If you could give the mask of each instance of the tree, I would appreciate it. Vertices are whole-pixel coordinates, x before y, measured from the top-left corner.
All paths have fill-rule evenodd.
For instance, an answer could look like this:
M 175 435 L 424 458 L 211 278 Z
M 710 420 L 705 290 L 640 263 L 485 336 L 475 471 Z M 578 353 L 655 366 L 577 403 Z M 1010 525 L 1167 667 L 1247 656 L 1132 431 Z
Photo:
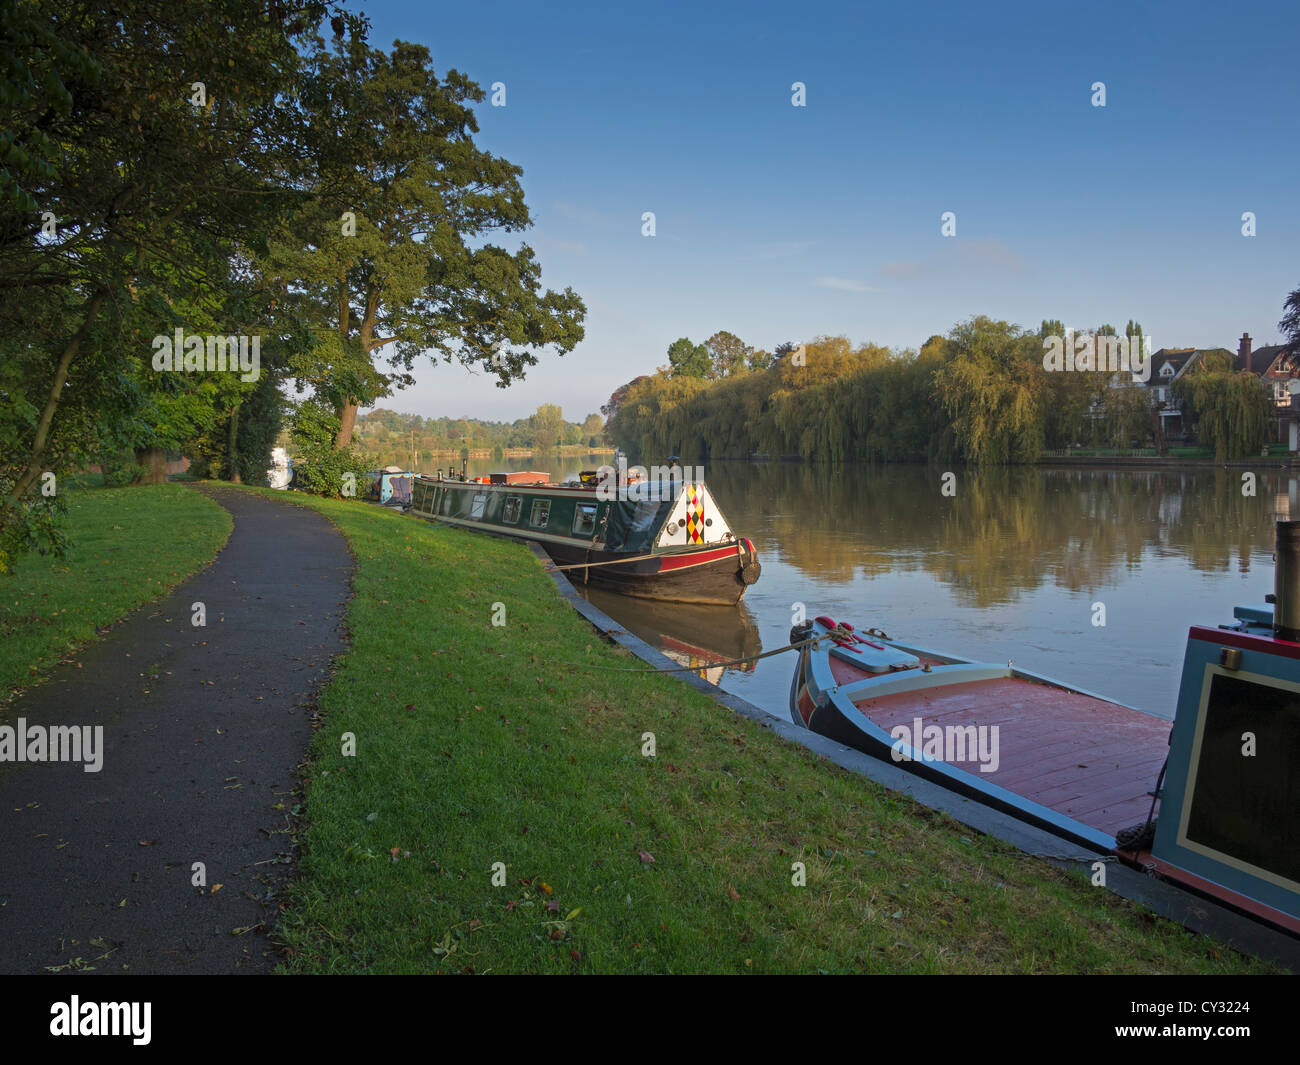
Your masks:
M 317 38 L 294 112 L 307 138 L 304 164 L 295 180 L 314 195 L 311 204 L 277 234 L 267 265 L 298 292 L 319 344 L 303 367 L 311 384 L 335 405 L 340 421 L 337 446 L 349 444 L 359 406 L 411 383 L 414 359 L 426 352 L 443 361 L 483 367 L 505 388 L 539 360 L 530 350 L 551 345 L 562 356 L 582 340 L 585 307 L 573 289 L 540 291 L 541 267 L 528 244 L 511 253 L 482 239 L 488 234 L 521 232 L 532 224 L 519 181 L 519 167 L 474 145 L 477 121 L 469 104 L 484 100 L 482 88 L 453 69 L 439 79 L 424 46 L 398 41 L 387 54 L 354 37 L 336 37 L 331 50 Z M 373 360 L 385 346 L 393 372 L 382 371 Z
M 1034 461 L 1042 451 L 1044 438 L 1044 412 L 1042 398 L 1047 375 L 1042 372 L 1042 340 L 1006 322 L 978 316 L 956 326 L 949 335 L 951 359 L 936 372 L 935 383 L 939 399 L 951 417 L 958 444 L 969 461 L 980 464 Z
M 710 356 L 712 365 L 708 376 L 714 378 L 726 377 L 738 372 L 744 368 L 747 355 L 753 350 L 739 338 L 728 331 L 719 331 L 712 335 L 704 344 Z
M 1185 413 L 1202 443 L 1215 449 L 1216 461 L 1256 454 L 1268 440 L 1272 408 L 1267 384 L 1249 371 L 1231 372 L 1230 355 L 1227 361 L 1202 359 L 1175 383 L 1174 391 L 1186 404 Z
M 533 444 L 535 451 L 548 452 L 552 450 L 561 442 L 565 428 L 562 410 L 559 406 L 552 404 L 542 404 L 529 420 L 533 433 Z
M 593 412 L 586 417 L 581 426 L 581 434 L 590 447 L 598 447 L 604 431 L 604 422 L 600 414 Z
M 708 349 L 703 345 L 696 345 L 687 338 L 682 337 L 672 343 L 667 350 L 672 377 L 704 378 L 710 375 L 712 361 Z
M 226 282 L 232 245 L 259 240 L 286 204 L 286 191 L 278 186 L 278 147 L 287 132 L 277 105 L 299 63 L 294 41 L 328 9 L 314 0 L 294 10 L 226 0 L 195 6 L 128 0 L 107 6 L 85 0 L 24 0 L 6 5 L 3 34 L 20 49 L 0 74 L 0 125 L 11 145 L 0 180 L 0 348 L 7 404 L 14 416 L 0 420 L 0 490 L 7 500 L 0 518 L 0 541 L 42 505 L 29 494 L 39 475 L 101 448 L 105 439 L 151 419 L 156 401 L 186 393 L 193 414 L 213 396 L 152 375 L 148 348 L 131 343 L 171 318 L 170 306 Z M 365 21 L 349 15 L 342 24 L 363 30 Z
M 1280 330 L 1289 348 L 1289 354 L 1293 357 L 1300 356 L 1300 287 L 1290 293 L 1284 303 L 1284 314 L 1278 324 Z

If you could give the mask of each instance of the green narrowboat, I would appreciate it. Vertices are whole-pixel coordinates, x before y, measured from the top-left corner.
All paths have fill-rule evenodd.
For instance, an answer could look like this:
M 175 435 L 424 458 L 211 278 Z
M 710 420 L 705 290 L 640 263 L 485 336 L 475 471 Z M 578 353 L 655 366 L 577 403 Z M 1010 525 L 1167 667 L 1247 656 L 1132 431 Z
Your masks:
M 736 604 L 762 572 L 751 540 L 736 535 L 701 480 L 689 480 L 681 467 L 662 468 L 665 476 L 656 480 L 628 478 L 609 467 L 565 484 L 549 483 L 546 473 L 496 474 L 474 480 L 416 477 L 410 512 L 423 518 L 539 543 L 576 583 L 592 583 L 635 597 L 704 604 Z

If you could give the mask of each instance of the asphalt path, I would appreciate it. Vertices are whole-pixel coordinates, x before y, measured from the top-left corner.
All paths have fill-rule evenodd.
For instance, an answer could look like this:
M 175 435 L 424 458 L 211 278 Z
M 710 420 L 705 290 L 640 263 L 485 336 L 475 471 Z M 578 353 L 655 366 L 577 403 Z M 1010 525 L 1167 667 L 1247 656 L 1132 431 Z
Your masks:
M 103 764 L 99 772 L 86 772 L 83 763 L 0 763 L 0 973 L 74 972 L 221 973 L 270 971 L 276 960 L 269 935 L 296 854 L 290 833 L 298 771 L 313 733 L 313 698 L 327 679 L 331 657 L 344 648 L 343 618 L 354 564 L 343 536 L 317 512 L 236 490 L 203 486 L 235 519 L 232 536 L 213 562 L 161 601 L 142 607 L 0 714 L 0 725 L 103 725 Z M 206 626 L 192 624 L 195 602 L 206 606 Z M 186 536 L 184 528 L 165 528 L 158 536 Z M 195 863 L 203 863 L 203 886 L 196 886 Z

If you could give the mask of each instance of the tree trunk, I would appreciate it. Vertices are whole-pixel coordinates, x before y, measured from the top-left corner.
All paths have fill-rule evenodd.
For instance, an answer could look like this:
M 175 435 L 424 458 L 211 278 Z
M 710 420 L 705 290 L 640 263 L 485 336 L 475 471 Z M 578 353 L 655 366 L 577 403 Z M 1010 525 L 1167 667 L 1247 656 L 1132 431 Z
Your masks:
M 343 406 L 337 410 L 340 421 L 340 427 L 336 435 L 335 450 L 341 450 L 346 448 L 350 445 L 359 408 L 353 397 L 347 397 Z
M 162 484 L 167 482 L 167 466 L 166 451 L 160 447 L 136 448 L 135 453 L 137 464 L 146 467 L 146 472 L 139 483 L 147 484 Z
M 232 410 L 229 429 L 227 447 L 228 451 L 227 470 L 230 482 L 236 484 L 242 483 L 239 471 L 238 458 L 238 424 L 240 407 L 237 403 Z
M 1153 435 L 1157 456 L 1164 457 L 1167 453 L 1167 447 L 1163 429 L 1163 421 L 1158 410 L 1152 410 L 1153 428 Z
M 41 473 L 41 464 L 55 410 L 67 379 L 71 364 L 95 320 L 107 294 L 105 290 L 101 289 L 96 291 L 87 304 L 81 325 L 65 347 L 56 368 L 53 382 L 35 432 L 26 470 L 17 480 L 10 491 L 10 497 L 16 500 L 22 498 Z

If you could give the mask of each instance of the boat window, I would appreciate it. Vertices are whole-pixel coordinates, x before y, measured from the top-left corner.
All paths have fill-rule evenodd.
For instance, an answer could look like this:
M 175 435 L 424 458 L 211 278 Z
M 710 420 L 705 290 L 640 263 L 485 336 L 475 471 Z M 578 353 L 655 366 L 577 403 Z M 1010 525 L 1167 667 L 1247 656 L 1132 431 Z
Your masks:
M 1242 863 L 1294 883 L 1300 880 L 1300 800 L 1293 780 L 1294 752 L 1300 749 L 1300 693 L 1295 686 L 1212 673 L 1188 781 L 1190 810 L 1184 808 L 1179 844 L 1185 841 L 1214 856 L 1223 856 L 1240 870 Z M 1242 736 L 1255 736 L 1257 754 L 1243 758 Z
M 535 500 L 532 505 L 530 520 L 531 527 L 536 528 L 545 528 L 549 520 L 550 500 Z
M 503 521 L 509 523 L 518 523 L 521 509 L 522 498 L 518 496 L 507 496 L 504 506 L 503 513 Z
M 575 515 L 573 527 L 573 534 L 579 536 L 589 536 L 594 534 L 596 521 L 597 506 L 586 504 L 578 504 L 575 509 Z
M 474 494 L 472 501 L 470 515 L 470 519 L 480 519 L 484 516 L 488 495 L 484 492 Z

